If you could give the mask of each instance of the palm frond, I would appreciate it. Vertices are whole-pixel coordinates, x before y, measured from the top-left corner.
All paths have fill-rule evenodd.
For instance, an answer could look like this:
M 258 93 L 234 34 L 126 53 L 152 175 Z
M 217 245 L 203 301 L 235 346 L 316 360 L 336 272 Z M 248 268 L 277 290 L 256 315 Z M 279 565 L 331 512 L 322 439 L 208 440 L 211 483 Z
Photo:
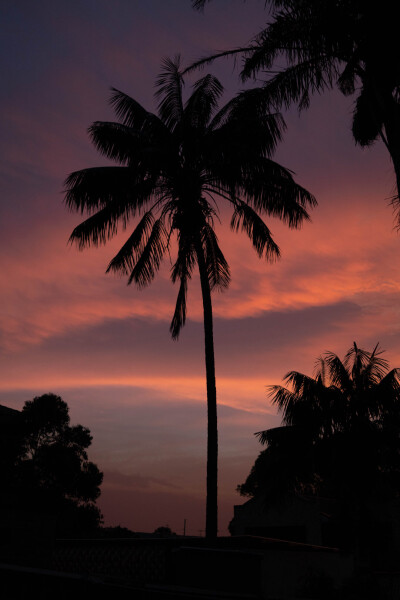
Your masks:
M 89 246 L 98 246 L 104 244 L 118 233 L 118 221 L 124 216 L 124 228 L 129 216 L 129 207 L 119 205 L 109 204 L 106 206 L 75 227 L 69 238 L 70 243 L 76 242 L 80 251 Z
M 137 134 L 132 128 L 122 124 L 113 122 L 98 122 L 92 124 L 88 131 L 92 141 L 97 150 L 103 155 L 116 161 L 121 164 L 126 165 L 138 151 L 138 149 L 142 150 L 140 143 L 141 141 Z
M 219 52 L 202 58 L 194 62 L 184 69 L 181 73 L 183 75 L 190 73 L 195 70 L 204 68 L 204 66 L 212 63 L 216 60 L 220 58 L 225 58 L 236 57 L 236 56 L 253 50 L 253 46 L 246 46 Z
M 182 231 L 178 235 L 178 255 L 171 271 L 171 279 L 173 283 L 183 278 L 190 279 L 192 273 L 196 262 L 194 244 L 193 246 L 193 241 L 190 235 L 185 235 L 186 232 Z
M 268 261 L 276 261 L 280 256 L 280 252 L 279 248 L 273 239 L 270 230 L 258 214 L 247 204 L 243 202 L 237 202 L 235 206 L 235 210 L 232 217 L 231 224 L 231 228 L 237 232 L 240 228 L 247 233 L 260 259 L 264 255 Z
M 351 377 L 344 363 L 340 360 L 338 356 L 332 352 L 329 351 L 324 354 L 326 364 L 328 368 L 329 372 L 329 377 L 331 384 L 337 387 L 342 390 L 347 394 L 351 394 L 352 386 L 352 382 Z
M 331 406 L 333 397 L 331 389 L 324 386 L 320 379 L 316 379 L 295 371 L 287 373 L 284 379 L 289 384 L 291 389 L 286 388 L 282 386 L 270 386 L 270 395 L 274 404 L 278 405 L 278 410 L 283 413 L 282 420 L 285 425 L 299 427 L 308 433 L 312 439 L 317 439 L 323 434 L 330 435 L 332 431 L 333 415 Z
M 116 255 L 110 262 L 107 268 L 106 273 L 111 271 L 118 272 L 128 275 L 133 269 L 136 263 L 138 257 L 141 253 L 151 232 L 154 222 L 152 211 L 148 211 L 143 216 L 128 239 Z
M 192 7 L 198 10 L 203 10 L 206 3 L 210 1 L 211 0 L 192 0 Z
M 272 2 L 274 8 L 271 22 L 256 37 L 254 41 L 256 48 L 247 58 L 241 75 L 244 80 L 254 76 L 260 71 L 268 69 L 281 58 L 290 66 L 310 60 L 318 61 L 328 57 L 331 61 L 340 55 L 348 45 L 347 51 L 351 52 L 345 24 L 346 16 L 346 9 L 342 10 L 341 5 L 346 4 L 348 10 L 348 3 L 324 2 L 309 0 L 305 2 Z
M 191 278 L 194 267 L 196 262 L 193 241 L 190 235 L 185 235 L 186 231 L 178 231 L 178 254 L 177 259 L 171 271 L 171 278 L 173 283 L 180 279 L 180 285 L 174 314 L 170 327 L 170 331 L 173 339 L 177 339 L 181 329 L 184 325 L 186 320 L 186 308 L 187 288 L 188 282 Z
M 167 234 L 162 219 L 158 219 L 153 224 L 151 233 L 128 279 L 128 285 L 134 281 L 139 288 L 143 288 L 153 280 L 155 273 L 159 268 L 164 254 L 167 247 Z
M 112 87 L 115 92 L 111 98 L 111 103 L 114 107 L 116 114 L 123 124 L 131 128 L 137 133 L 143 135 L 140 139 L 148 144 L 152 143 L 155 145 L 159 144 L 164 145 L 166 141 L 170 139 L 170 132 L 163 122 L 155 114 L 144 109 L 137 101 Z
M 209 121 L 218 104 L 218 100 L 221 96 L 223 92 L 223 87 L 217 78 L 209 74 L 194 83 L 194 91 L 191 95 L 186 103 L 184 110 L 184 122 L 189 124 L 191 128 L 205 128 Z
M 292 431 L 290 426 L 285 427 L 281 427 L 269 428 L 269 429 L 256 432 L 254 434 L 258 439 L 258 440 L 262 445 L 266 445 L 270 446 L 276 444 L 277 440 L 281 441 L 286 438 L 289 431 Z
M 384 350 L 380 349 L 378 342 L 371 353 L 366 352 L 366 355 L 369 355 L 369 359 L 366 366 L 372 365 L 374 370 L 380 378 L 387 372 L 389 365 L 389 361 L 380 357 L 384 352 Z
M 185 323 L 186 319 L 186 315 L 187 283 L 187 278 L 182 276 L 174 313 L 170 326 L 170 332 L 173 339 L 177 339 L 181 330 Z
M 280 53 L 280 49 L 274 48 L 273 45 L 265 40 L 266 30 L 264 30 L 258 34 L 252 42 L 251 46 L 243 53 L 244 57 L 243 66 L 240 75 L 242 81 L 245 82 L 251 79 L 255 79 L 256 75 L 262 70 L 265 71 L 270 68 L 276 55 Z
M 110 99 L 110 103 L 113 107 L 117 116 L 126 127 L 131 127 L 137 130 L 141 129 L 144 123 L 148 118 L 150 113 L 138 102 L 126 94 L 112 87 L 111 89 L 113 93 Z
M 267 387 L 268 395 L 271 399 L 272 403 L 278 407 L 278 411 L 283 413 L 283 420 L 287 423 L 285 416 L 286 414 L 290 414 L 293 406 L 296 405 L 299 400 L 299 396 L 295 392 L 288 389 L 282 386 L 278 385 L 271 385 Z
M 242 152 L 237 154 L 242 157 L 246 154 L 271 156 L 281 139 L 286 126 L 281 113 L 271 112 L 268 96 L 263 88 L 253 88 L 241 92 L 219 110 L 210 123 L 209 130 L 216 131 L 215 135 L 234 144 L 241 143 Z M 237 147 L 236 152 L 241 148 Z
M 269 443 L 268 430 L 263 430 L 261 431 L 255 432 L 254 434 L 258 439 L 258 440 L 262 445 L 266 445 Z
M 278 107 L 283 106 L 287 108 L 294 102 L 298 102 L 298 107 L 300 111 L 309 107 L 310 101 L 310 95 L 332 88 L 338 77 L 338 69 L 336 63 L 334 63 L 327 57 L 319 57 L 307 60 L 289 67 L 275 75 L 264 84 L 264 89 L 269 98 L 272 107 Z
M 230 272 L 228 264 L 219 246 L 217 237 L 214 231 L 210 225 L 206 223 L 202 228 L 201 233 L 202 243 L 204 251 L 208 278 L 211 290 L 215 288 L 223 289 L 229 286 L 230 278 Z
M 394 368 L 385 374 L 373 389 L 374 389 L 374 393 L 380 412 L 383 412 L 383 408 L 387 413 L 396 414 L 397 419 L 399 415 L 400 403 L 400 383 L 399 379 L 400 373 L 400 369 Z
M 362 379 L 365 388 L 375 385 L 379 382 L 386 373 L 389 367 L 389 364 L 387 360 L 381 357 L 382 351 L 379 347 L 379 342 L 375 347 L 371 353 L 357 347 L 356 343 L 354 341 L 353 347 L 346 353 L 344 363 L 348 369 L 351 365 L 353 379 Z
M 280 426 L 253 433 L 258 439 L 258 441 L 263 445 L 268 445 L 271 449 L 272 445 L 276 448 L 278 445 L 281 453 L 285 445 L 291 454 L 293 450 L 293 443 L 298 442 L 298 437 L 299 429 L 292 426 Z
M 291 228 L 299 228 L 303 222 L 310 219 L 306 208 L 316 206 L 317 202 L 314 196 L 304 188 L 295 182 L 291 173 L 270 159 L 262 159 L 253 165 L 253 172 L 250 167 L 242 172 L 241 191 L 246 200 L 254 206 L 257 210 L 278 218 L 287 224 Z
M 254 78 L 258 72 L 270 69 L 276 59 L 282 55 L 286 57 L 290 67 L 293 62 L 297 62 L 301 61 L 307 49 L 313 46 L 313 37 L 309 31 L 311 22 L 310 19 L 305 19 L 303 15 L 297 11 L 295 6 L 290 7 L 284 7 L 284 11 L 275 11 L 273 14 L 273 19 L 271 23 L 257 35 L 253 41 L 253 50 L 245 58 L 244 64 L 241 75 L 243 81 Z
M 321 384 L 325 386 L 326 382 L 326 364 L 324 358 L 321 356 L 316 359 L 316 360 L 314 368 L 315 378 L 318 380 L 320 380 Z
M 297 395 L 306 396 L 310 395 L 314 396 L 317 385 L 319 390 L 319 386 L 315 379 L 302 373 L 295 371 L 289 371 L 284 377 L 284 381 L 291 385 L 295 394 Z
M 182 120 L 183 110 L 182 91 L 183 81 L 182 76 L 179 70 L 180 66 L 180 56 L 178 55 L 173 59 L 166 58 L 162 61 L 163 70 L 156 79 L 156 87 L 158 88 L 155 93 L 155 97 L 159 100 L 158 108 L 160 119 L 172 132 Z
M 99 152 L 111 159 L 135 169 L 137 178 L 144 177 L 150 175 L 157 176 L 161 169 L 165 169 L 169 162 L 173 151 L 173 140 L 170 133 L 161 121 L 155 115 L 149 115 L 149 118 L 145 121 L 141 130 L 137 130 L 124 124 L 109 122 L 95 122 L 89 129 L 91 140 Z
M 126 195 L 132 180 L 132 174 L 124 167 L 96 167 L 74 172 L 69 175 L 64 182 L 65 190 L 65 204 L 71 210 L 77 210 L 82 213 L 86 210 L 93 212 L 95 210 L 103 206 L 114 198 L 116 193 Z
M 85 169 L 71 173 L 65 181 L 65 203 L 69 209 L 78 211 L 82 213 L 86 210 L 90 213 L 111 203 L 118 207 L 125 205 L 126 210 L 131 209 L 133 214 L 145 204 L 154 193 L 155 182 L 149 178 L 145 180 L 137 179 L 137 174 L 132 170 L 126 167 L 114 166 L 105 166 Z

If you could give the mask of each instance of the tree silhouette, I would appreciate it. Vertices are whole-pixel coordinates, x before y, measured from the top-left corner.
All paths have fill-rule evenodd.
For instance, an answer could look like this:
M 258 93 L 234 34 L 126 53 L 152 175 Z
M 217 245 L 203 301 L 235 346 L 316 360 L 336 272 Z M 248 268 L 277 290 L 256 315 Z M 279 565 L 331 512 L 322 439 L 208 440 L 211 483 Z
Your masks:
M 158 536 L 164 538 L 166 538 L 176 536 L 176 533 L 171 530 L 169 526 L 160 526 L 155 529 L 153 533 Z
M 209 74 L 197 81 L 189 98 L 184 103 L 179 58 L 163 60 L 163 70 L 157 80 L 158 116 L 147 111 L 136 101 L 114 88 L 111 102 L 120 121 L 116 123 L 95 122 L 89 130 L 93 143 L 102 154 L 117 162 L 118 166 L 91 168 L 72 173 L 66 180 L 66 204 L 70 209 L 90 213 L 89 218 L 75 228 L 70 239 L 81 248 L 104 243 L 136 218 L 140 218 L 128 239 L 110 263 L 107 270 L 128 275 L 128 284 L 134 282 L 140 289 L 151 282 L 175 236 L 177 243 L 177 257 L 171 269 L 171 279 L 180 285 L 170 330 L 173 338 L 177 338 L 186 318 L 186 297 L 188 284 L 196 265 L 199 271 L 203 304 L 208 417 L 206 535 L 213 538 L 217 533 L 217 415 L 211 291 L 227 287 L 230 279 L 229 267 L 219 246 L 213 225 L 217 214 L 216 197 L 225 200 L 233 210 L 231 229 L 246 231 L 259 256 L 271 260 L 279 256 L 279 250 L 261 216 L 270 215 L 283 219 L 290 227 L 298 227 L 307 216 L 306 208 L 315 204 L 314 197 L 295 183 L 290 172 L 271 160 L 271 155 L 280 139 L 284 124 L 279 114 L 269 114 L 263 103 L 258 101 L 258 90 L 246 90 L 218 110 L 218 102 L 224 89 L 216 78 Z
M 8 462 L 2 462 L 2 478 L 17 504 L 28 510 L 41 511 L 57 515 L 57 531 L 58 535 L 80 534 L 98 527 L 102 519 L 101 514 L 95 503 L 100 494 L 100 488 L 103 476 L 96 465 L 88 460 L 87 450 L 92 441 L 89 429 L 80 425 L 71 426 L 68 406 L 59 396 L 49 393 L 25 402 L 22 412 L 16 412 L 15 425 L 14 429 L 18 443 L 13 449 L 13 455 L 8 457 Z
M 400 468 L 400 386 L 398 369 L 389 370 L 387 361 L 381 357 L 382 352 L 377 345 L 372 352 L 362 350 L 354 343 L 347 353 L 343 362 L 334 353 L 328 352 L 318 359 L 314 378 L 294 371 L 288 373 L 284 379 L 289 386 L 270 386 L 270 397 L 282 414 L 284 427 L 261 431 L 256 434 L 262 444 L 267 445 L 267 449 L 259 456 L 246 482 L 237 488 L 244 495 L 254 495 L 271 487 L 270 493 L 278 497 L 290 490 L 322 491 L 329 497 L 352 499 L 359 503 L 363 498 L 384 497 L 393 498 L 398 496 Z
M 362 146 L 370 146 L 378 137 L 383 141 L 391 157 L 396 177 L 397 194 L 392 198 L 400 225 L 399 201 L 400 181 L 400 72 L 399 68 L 400 50 L 397 41 L 397 5 L 389 0 L 385 0 L 377 6 L 373 3 L 359 0 L 271 0 L 267 3 L 272 7 L 271 22 L 255 38 L 249 45 L 220 53 L 197 62 L 194 67 L 209 62 L 219 56 L 240 54 L 243 58 L 242 79 L 246 80 L 261 74 L 265 79 L 263 87 L 272 106 L 290 106 L 293 102 L 298 103 L 299 109 L 307 108 L 310 102 L 310 95 L 321 92 L 336 85 L 345 96 L 357 93 L 353 118 L 352 130 L 355 141 Z M 206 0 L 193 0 L 193 6 L 200 9 L 204 7 Z

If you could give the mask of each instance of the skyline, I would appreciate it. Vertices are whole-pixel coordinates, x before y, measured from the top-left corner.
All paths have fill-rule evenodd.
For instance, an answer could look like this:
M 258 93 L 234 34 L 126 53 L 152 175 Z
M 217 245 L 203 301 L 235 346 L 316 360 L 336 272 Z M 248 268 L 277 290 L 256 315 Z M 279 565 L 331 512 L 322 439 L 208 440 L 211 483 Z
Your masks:
M 206 429 L 205 385 L 200 292 L 196 276 L 189 287 L 188 320 L 177 342 L 170 340 L 169 327 L 177 291 L 170 281 L 168 260 L 150 287 L 140 291 L 104 271 L 126 233 L 104 247 L 81 251 L 66 244 L 73 229 L 82 219 L 62 205 L 63 180 L 71 171 L 105 163 L 91 145 L 85 130 L 95 120 L 115 120 L 107 103 L 112 85 L 155 110 L 152 94 L 162 58 L 181 51 L 185 64 L 212 51 L 233 47 L 255 34 L 264 22 L 263 2 L 212 2 L 202 15 L 192 10 L 189 1 L 172 1 L 167 10 L 159 0 L 146 3 L 146 7 L 120 0 L 111 7 L 107 2 L 45 2 L 39 7 L 6 1 L 1 9 L 6 29 L 2 57 L 7 82 L 0 97 L 5 121 L 2 149 L 3 200 L 1 204 L 2 250 L 1 346 L 2 350 L 0 403 L 19 409 L 30 398 L 50 391 L 62 396 L 71 408 L 71 422 L 90 427 L 94 440 L 89 457 L 105 472 L 99 504 L 107 524 L 119 524 L 142 532 L 167 524 L 178 533 L 187 517 L 189 533 L 204 529 Z M 327 349 L 342 357 L 353 341 L 369 351 L 379 341 L 392 367 L 400 365 L 398 318 L 399 291 L 397 255 L 400 241 L 388 203 L 394 187 L 394 174 L 388 157 L 380 143 L 363 151 L 352 142 L 350 126 L 353 99 L 331 92 L 311 100 L 311 108 L 298 116 L 295 108 L 284 114 L 289 127 L 274 159 L 295 171 L 297 181 L 315 195 L 319 204 L 301 231 L 290 231 L 276 220 L 268 220 L 283 257 L 274 265 L 259 260 L 246 236 L 231 233 L 224 209 L 217 232 L 233 275 L 228 291 L 214 295 L 216 369 L 220 428 L 220 532 L 225 532 L 235 504 L 244 502 L 234 490 L 245 478 L 261 448 L 252 433 L 281 422 L 266 400 L 265 385 L 279 383 L 289 369 L 311 374 L 315 358 Z M 241 87 L 231 62 L 223 61 L 204 69 L 221 78 L 230 95 Z M 187 88 L 200 76 L 196 72 L 188 78 Z M 231 20 L 226 24 L 228 6 Z

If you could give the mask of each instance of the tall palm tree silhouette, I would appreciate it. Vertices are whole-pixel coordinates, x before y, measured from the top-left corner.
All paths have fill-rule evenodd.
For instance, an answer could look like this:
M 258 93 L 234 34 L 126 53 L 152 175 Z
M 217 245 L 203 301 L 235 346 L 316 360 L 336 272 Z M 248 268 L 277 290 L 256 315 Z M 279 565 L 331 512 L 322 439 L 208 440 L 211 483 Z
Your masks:
M 135 100 L 115 89 L 110 99 L 120 122 L 96 122 L 88 129 L 94 145 L 105 156 L 116 161 L 119 165 L 86 169 L 72 173 L 66 180 L 66 204 L 71 209 L 92 214 L 74 230 L 70 238 L 80 249 L 104 243 L 136 218 L 140 218 L 129 238 L 111 261 L 107 270 L 128 275 L 128 284 L 133 282 L 140 288 L 151 282 L 174 235 L 177 241 L 177 258 L 171 269 L 171 280 L 180 283 L 176 305 L 170 328 L 172 337 L 177 338 L 186 318 L 186 299 L 188 283 L 196 265 L 199 271 L 203 304 L 208 418 L 206 535 L 214 538 L 217 534 L 217 461 L 218 449 L 216 392 L 211 293 L 213 289 L 226 288 L 230 279 L 229 267 L 220 248 L 213 226 L 217 213 L 215 196 L 225 201 L 233 208 L 231 228 L 246 232 L 259 256 L 271 260 L 279 256 L 279 249 L 260 215 L 272 215 L 282 219 L 291 227 L 298 227 L 308 216 L 306 208 L 315 205 L 314 197 L 295 183 L 290 172 L 272 161 L 270 157 L 280 139 L 284 124 L 279 114 L 269 114 L 258 98 L 258 90 L 248 90 L 238 95 L 218 111 L 218 101 L 224 89 L 216 78 L 208 74 L 197 81 L 189 98 L 183 102 L 183 81 L 180 71 L 180 59 L 164 59 L 163 70 L 157 80 L 158 116 L 147 111 Z
M 396 179 L 397 193 L 393 200 L 400 227 L 400 82 L 397 5 L 390 0 L 383 0 L 379 5 L 363 0 L 268 0 L 272 10 L 270 22 L 249 45 L 220 53 L 197 62 L 196 66 L 209 62 L 217 57 L 232 54 L 241 54 L 244 60 L 241 75 L 244 80 L 263 74 L 263 86 L 270 99 L 271 106 L 290 106 L 293 102 L 298 103 L 300 109 L 309 107 L 311 94 L 321 92 L 336 85 L 344 95 L 356 94 L 352 130 L 355 141 L 362 146 L 370 146 L 378 137 L 382 140 L 388 151 L 393 163 Z M 192 0 L 193 7 L 202 9 L 208 0 Z

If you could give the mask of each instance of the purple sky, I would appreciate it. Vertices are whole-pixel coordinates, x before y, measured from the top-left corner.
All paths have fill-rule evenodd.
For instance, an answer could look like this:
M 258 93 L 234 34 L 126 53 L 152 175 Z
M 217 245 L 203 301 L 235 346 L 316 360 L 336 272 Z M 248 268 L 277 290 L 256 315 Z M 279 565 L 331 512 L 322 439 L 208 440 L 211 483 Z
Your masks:
M 124 238 L 119 238 L 102 248 L 80 252 L 66 243 L 80 216 L 68 213 L 62 203 L 63 180 L 71 171 L 105 163 L 90 145 L 86 131 L 92 121 L 114 119 L 108 103 L 110 85 L 124 91 L 154 111 L 154 83 L 162 58 L 181 53 L 185 64 L 203 55 L 243 44 L 262 28 L 266 16 L 263 0 L 214 0 L 202 14 L 192 10 L 190 0 L 47 0 L 40 2 L 4 0 L 0 6 L 3 84 L 0 97 L 3 126 L 1 141 L 1 217 L 0 403 L 17 408 L 34 396 L 50 391 L 61 395 L 70 406 L 72 422 L 88 426 L 94 435 L 91 457 L 105 473 L 101 504 L 106 524 L 126 526 L 139 531 L 151 531 L 164 524 L 181 533 L 185 517 L 188 533 L 196 534 L 204 528 L 206 417 L 201 302 L 198 279 L 193 279 L 189 295 L 189 318 L 178 342 L 170 340 L 169 330 L 177 289 L 170 283 L 168 260 L 150 288 L 140 292 L 104 270 Z M 291 232 L 276 220 L 269 224 L 282 251 L 282 260 L 271 266 L 258 259 L 247 238 L 229 231 L 229 217 L 223 209 L 218 234 L 233 274 L 230 289 L 214 297 L 220 437 L 220 533 L 224 534 L 235 504 L 243 501 L 235 491 L 236 484 L 243 482 L 260 448 L 252 433 L 281 422 L 266 398 L 265 385 L 279 383 L 286 372 L 293 369 L 311 374 L 316 356 L 328 349 L 342 356 L 354 341 L 370 350 L 379 340 L 392 366 L 399 366 L 399 240 L 389 202 L 395 184 L 391 164 L 381 144 L 365 151 L 355 147 L 350 131 L 353 100 L 333 92 L 314 99 L 310 109 L 299 117 L 295 109 L 285 116 L 289 129 L 275 159 L 296 172 L 296 180 L 316 195 L 319 205 L 302 231 Z M 227 90 L 227 98 L 241 87 L 231 61 L 223 61 L 206 69 L 220 77 Z M 187 80 L 187 88 L 199 76 L 196 72 Z

